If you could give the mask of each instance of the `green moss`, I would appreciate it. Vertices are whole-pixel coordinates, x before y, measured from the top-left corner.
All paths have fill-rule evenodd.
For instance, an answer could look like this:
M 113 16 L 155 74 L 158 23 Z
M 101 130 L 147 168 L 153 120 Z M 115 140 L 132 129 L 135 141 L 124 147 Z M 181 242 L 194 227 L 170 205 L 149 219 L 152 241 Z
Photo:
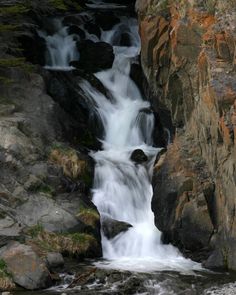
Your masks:
M 42 225 L 41 224 L 37 224 L 37 225 L 31 227 L 27 230 L 27 234 L 29 234 L 32 238 L 36 238 L 39 234 L 43 232 L 44 229 Z
M 7 24 L 7 25 L 5 24 L 1 24 L 0 27 L 0 33 L 6 32 L 13 31 L 17 30 L 19 27 L 19 25 L 15 25 Z
M 92 178 L 90 173 L 88 172 L 90 171 L 85 170 L 83 174 L 82 173 L 81 177 L 83 181 L 86 185 L 86 186 L 91 187 L 92 187 L 93 183 L 93 178 Z
M 55 190 L 50 186 L 46 184 L 41 184 L 37 189 L 37 191 L 45 194 L 49 196 L 53 196 L 55 192 Z
M 12 79 L 10 79 L 3 76 L 0 76 L 0 84 L 5 84 L 6 85 L 11 84 L 15 81 Z
M 60 10 L 65 10 L 63 11 L 67 10 L 67 8 L 63 0 L 51 0 L 49 1 L 52 6 L 53 4 L 53 7 Z
M 3 7 L 0 8 L 0 15 L 6 16 L 11 15 L 17 15 L 27 13 L 29 10 L 29 8 L 24 5 L 18 4 L 20 5 L 14 5 Z
M 5 271 L 7 267 L 5 261 L 2 259 L 0 259 L 0 271 Z
M 25 58 L 21 57 L 23 58 L 1 58 L 0 61 L 0 68 L 13 68 L 17 67 L 22 69 L 27 72 L 30 73 L 35 69 L 35 66 L 31 64 L 27 63 L 26 62 Z M 9 83 L 8 81 L 12 82 L 13 81 L 4 77 L 1 77 L 3 82 L 6 83 L 8 82 Z
M 0 278 L 4 278 L 11 277 L 11 275 L 7 269 L 7 265 L 5 261 L 2 259 L 0 259 Z
M 100 218 L 100 217 L 97 211 L 93 209 L 83 209 L 77 214 L 77 218 L 78 218 L 84 223 L 87 225 L 94 227 L 96 227 L 98 222 Z
M 41 252 L 48 251 L 55 251 L 66 254 L 71 256 L 76 255 L 82 256 L 86 254 L 86 252 L 92 249 L 97 247 L 97 242 L 95 238 L 87 234 L 82 233 L 64 234 L 55 233 L 49 232 L 43 230 L 41 231 L 34 231 L 35 235 L 36 234 L 30 242 L 30 243 L 35 245 L 40 248 Z
M 7 58 L 3 59 L 4 58 L 0 59 L 0 67 L 17 67 L 21 66 L 25 64 L 25 58 Z
M 50 148 L 50 152 L 48 153 L 50 153 L 54 150 L 58 150 L 64 154 L 65 155 L 69 155 L 71 153 L 72 149 L 64 144 L 59 142 L 54 142 Z
M 203 3 L 204 7 L 207 11 L 207 12 L 211 14 L 215 14 L 217 2 L 217 0 L 204 0 Z
M 85 244 L 89 243 L 95 239 L 90 235 L 82 233 L 74 233 L 72 234 L 68 234 L 68 238 L 69 236 L 72 240 L 73 241 L 79 243 L 80 243 L 84 248 Z

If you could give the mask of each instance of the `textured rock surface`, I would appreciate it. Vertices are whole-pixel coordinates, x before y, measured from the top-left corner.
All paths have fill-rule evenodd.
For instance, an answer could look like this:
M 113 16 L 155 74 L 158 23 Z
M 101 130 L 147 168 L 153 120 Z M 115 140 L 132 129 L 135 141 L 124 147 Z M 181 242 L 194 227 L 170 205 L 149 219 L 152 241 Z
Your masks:
M 150 99 L 155 108 L 167 110 L 171 112 L 172 121 L 177 128 L 174 143 L 169 146 L 166 157 L 155 169 L 153 183 L 154 187 L 153 210 L 156 216 L 156 224 L 163 232 L 163 239 L 174 243 L 188 255 L 201 261 L 212 255 L 207 262 L 207 267 L 227 267 L 231 269 L 236 269 L 235 249 L 236 245 L 235 234 L 236 158 L 236 106 L 235 41 L 236 32 L 234 24 L 235 20 L 234 1 L 231 5 L 228 1 L 168 1 L 149 1 L 137 0 L 136 8 L 139 14 L 140 30 L 142 45 L 142 66 L 149 84 Z M 195 253 L 197 244 L 201 250 Z
M 100 217 L 95 206 L 91 202 L 90 190 L 92 183 L 94 166 L 93 161 L 88 155 L 88 150 L 95 145 L 89 132 L 85 127 L 89 116 L 87 107 L 86 112 L 80 103 L 76 104 L 77 118 L 71 115 L 71 100 L 62 103 L 56 99 L 49 92 L 50 74 L 41 67 L 44 63 L 45 42 L 36 34 L 38 29 L 46 26 L 48 16 L 60 15 L 66 11 L 75 13 L 80 10 L 79 1 L 75 4 L 70 1 L 12 1 L 1 1 L 0 7 L 0 118 L 0 251 L 11 246 L 11 241 L 19 241 L 28 245 L 17 245 L 10 262 L 19 261 L 14 253 L 26 253 L 31 259 L 25 272 L 34 264 L 35 272 L 40 272 L 41 263 L 37 255 L 45 257 L 48 250 L 45 246 L 47 238 L 51 238 L 55 244 L 50 245 L 50 252 L 56 252 L 56 241 L 64 234 L 63 238 L 80 249 L 80 257 L 85 257 L 84 252 L 89 251 L 90 257 L 101 256 Z M 17 276 L 16 283 L 30 289 L 47 287 L 46 280 L 39 276 L 32 287 L 26 279 Z M 89 220 L 80 218 L 85 209 L 92 210 L 97 219 L 92 228 Z M 31 250 L 32 239 L 42 231 L 48 232 L 46 236 L 41 235 L 40 246 L 35 250 Z M 81 102 L 81 93 L 76 93 Z M 58 91 L 65 91 L 63 85 Z M 78 81 L 82 79 L 77 72 Z M 83 114 L 78 119 L 78 113 Z
M 51 283 L 50 274 L 47 268 L 45 263 L 40 259 L 30 246 L 20 244 L 16 242 L 6 246 L 0 250 L 0 255 L 2 259 L 6 262 L 8 270 L 12 275 L 14 282 L 24 288 L 31 290 L 48 287 Z
M 102 228 L 105 236 L 109 239 L 111 239 L 123 232 L 125 232 L 133 225 L 128 224 L 128 223 L 112 219 L 107 217 L 103 217 L 101 223 Z

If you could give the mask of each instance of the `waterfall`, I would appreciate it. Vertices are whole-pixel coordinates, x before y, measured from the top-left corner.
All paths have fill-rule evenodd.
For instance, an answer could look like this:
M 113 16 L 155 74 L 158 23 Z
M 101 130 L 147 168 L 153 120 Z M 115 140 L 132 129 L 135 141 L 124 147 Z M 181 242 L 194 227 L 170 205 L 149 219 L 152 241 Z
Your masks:
M 199 269 L 200 265 L 182 257 L 176 248 L 170 245 L 162 245 L 161 240 L 161 234 L 154 224 L 154 217 L 151 209 L 152 189 L 151 182 L 153 165 L 158 149 L 152 146 L 152 136 L 154 125 L 154 117 L 152 113 L 143 111 L 150 108 L 149 102 L 144 101 L 137 87 L 129 76 L 131 64 L 140 52 L 140 42 L 137 23 L 135 19 L 124 18 L 110 31 L 103 32 L 101 40 L 109 43 L 114 46 L 115 60 L 111 69 L 97 73 L 96 76 L 111 93 L 112 98 L 107 98 L 96 90 L 85 80 L 80 86 L 96 104 L 97 111 L 104 126 L 105 133 L 102 141 L 104 149 L 92 154 L 96 162 L 93 192 L 93 200 L 101 215 L 110 217 L 117 220 L 126 222 L 133 225 L 128 231 L 120 234 L 109 241 L 102 233 L 102 241 L 104 258 L 108 260 L 99 266 L 141 271 L 168 269 L 176 270 Z M 142 149 L 148 157 L 149 161 L 145 165 L 137 164 L 130 160 L 131 153 L 136 149 Z M 121 40 L 124 29 L 129 37 L 130 46 L 120 46 L 117 40 Z
M 76 47 L 76 41 L 79 40 L 79 36 L 73 34 L 69 35 L 68 32 L 68 27 L 63 27 L 61 20 L 57 19 L 53 21 L 52 26 L 56 32 L 52 36 L 43 31 L 38 32 L 41 37 L 45 39 L 47 47 L 46 58 L 46 63 L 45 68 L 53 70 L 70 70 L 74 68 L 69 66 L 70 61 L 79 60 L 79 53 Z

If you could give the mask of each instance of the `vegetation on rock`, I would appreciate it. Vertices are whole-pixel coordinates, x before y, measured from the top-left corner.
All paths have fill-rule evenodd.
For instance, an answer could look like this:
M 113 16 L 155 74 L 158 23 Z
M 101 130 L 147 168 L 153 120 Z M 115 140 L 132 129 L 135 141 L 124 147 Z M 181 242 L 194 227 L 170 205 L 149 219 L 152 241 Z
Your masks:
M 2 291 L 6 290 L 10 290 L 15 289 L 16 286 L 15 285 L 11 278 L 11 274 L 8 272 L 6 263 L 5 262 L 3 259 L 0 259 L 0 290 Z
M 92 236 L 84 233 L 54 233 L 44 230 L 42 226 L 38 225 L 29 229 L 28 233 L 31 237 L 28 243 L 37 247 L 39 252 L 41 252 L 41 255 L 46 255 L 47 252 L 57 252 L 61 253 L 65 255 L 80 257 L 85 257 L 89 256 L 91 252 L 96 251 L 95 249 L 98 247 L 96 239 Z

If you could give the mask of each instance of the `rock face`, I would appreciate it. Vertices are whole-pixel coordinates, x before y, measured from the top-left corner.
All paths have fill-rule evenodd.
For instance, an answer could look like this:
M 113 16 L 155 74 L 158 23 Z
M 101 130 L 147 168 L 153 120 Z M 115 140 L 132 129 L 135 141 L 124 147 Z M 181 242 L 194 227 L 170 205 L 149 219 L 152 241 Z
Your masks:
M 2 259 L 6 262 L 8 270 L 12 275 L 15 283 L 27 289 L 32 290 L 49 287 L 51 284 L 50 274 L 45 264 L 37 255 L 30 246 L 20 244 L 16 242 L 5 247 L 0 250 L 0 255 Z
M 188 255 L 197 260 L 206 261 L 207 267 L 236 269 L 235 249 L 236 245 L 235 225 L 236 187 L 236 107 L 235 40 L 236 32 L 234 27 L 235 15 L 231 10 L 229 3 L 222 1 L 216 1 L 214 6 L 210 7 L 199 1 L 170 1 L 168 6 L 166 1 L 150 1 L 138 0 L 136 6 L 139 16 L 140 30 L 142 46 L 142 66 L 149 85 L 150 99 L 155 109 L 170 110 L 172 120 L 177 129 L 173 145 L 169 145 L 165 159 L 155 167 L 153 180 L 154 192 L 152 207 L 156 217 L 156 225 L 163 233 L 163 241 L 172 242 Z
M 90 40 L 85 40 L 77 43 L 77 47 L 79 52 L 80 52 L 80 60 L 77 62 L 72 61 L 70 64 L 73 66 L 84 69 L 85 70 L 91 72 L 96 72 L 107 69 L 111 68 L 113 63 L 114 59 L 113 47 L 109 44 L 105 42 L 94 42 Z
M 137 149 L 133 151 L 130 157 L 130 159 L 134 162 L 138 164 L 141 164 L 147 161 L 148 159 L 147 155 L 142 151 L 144 150 L 138 149 Z
M 1 41 L 0 50 L 0 192 L 0 253 L 13 277 L 16 284 L 28 289 L 46 288 L 50 282 L 49 273 L 43 261 L 48 252 L 61 252 L 58 255 L 78 252 L 77 259 L 98 257 L 102 255 L 100 231 L 100 216 L 96 208 L 91 201 L 90 189 L 93 181 L 94 165 L 93 161 L 88 154 L 88 149 L 95 149 L 96 143 L 95 137 L 86 129 L 89 116 L 89 107 L 82 101 L 83 91 L 74 92 L 73 86 L 84 77 L 84 73 L 71 74 L 71 76 L 51 74 L 40 67 L 44 62 L 45 43 L 37 34 L 36 30 L 42 26 L 47 16 L 62 14 L 62 11 L 67 11 L 79 9 L 78 4 L 82 1 L 77 1 L 77 8 L 69 1 L 63 1 L 64 5 L 59 5 L 59 1 L 29 1 L 1 1 L 0 23 L 1 21 L 0 36 Z M 50 258 L 50 264 L 55 266 L 58 262 Z M 68 81 L 72 76 L 76 81 L 69 85 Z M 74 105 L 76 113 L 71 110 L 76 96 L 77 101 Z M 90 74 L 94 82 L 98 84 L 96 78 Z
M 112 239 L 113 238 L 119 234 L 123 232 L 125 232 L 133 225 L 128 224 L 128 223 L 112 219 L 107 217 L 103 217 L 101 223 L 104 234 L 108 239 Z

